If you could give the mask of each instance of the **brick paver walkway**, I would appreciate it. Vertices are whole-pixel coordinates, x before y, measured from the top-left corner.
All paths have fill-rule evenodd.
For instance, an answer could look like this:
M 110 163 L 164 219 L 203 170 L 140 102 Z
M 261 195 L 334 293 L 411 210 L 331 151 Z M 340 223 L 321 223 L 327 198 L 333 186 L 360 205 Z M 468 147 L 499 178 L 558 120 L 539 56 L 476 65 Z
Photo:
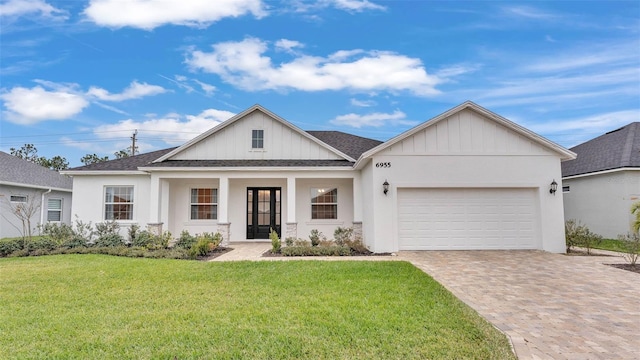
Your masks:
M 569 256 L 538 251 L 417 251 L 413 252 L 400 252 L 398 258 L 409 261 L 430 275 L 510 337 L 519 359 L 640 359 L 640 274 L 614 268 L 602 263 L 624 263 L 623 259 L 617 257 L 595 256 Z

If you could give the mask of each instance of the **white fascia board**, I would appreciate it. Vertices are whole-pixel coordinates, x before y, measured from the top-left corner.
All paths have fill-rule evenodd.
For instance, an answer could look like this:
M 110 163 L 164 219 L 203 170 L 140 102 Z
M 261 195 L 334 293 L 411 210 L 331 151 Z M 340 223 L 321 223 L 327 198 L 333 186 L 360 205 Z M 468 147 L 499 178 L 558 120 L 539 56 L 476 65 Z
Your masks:
M 470 109 L 518 133 L 543 146 L 552 150 L 560 155 L 562 160 L 571 160 L 576 158 L 577 154 L 527 129 L 501 116 L 470 101 L 467 101 L 413 128 L 406 131 L 362 154 L 354 166 L 359 169 L 361 161 L 411 136 L 420 131 L 432 126 L 456 113 L 466 109 Z
M 179 168 L 171 167 L 141 167 L 138 169 L 148 172 L 186 172 L 190 171 L 195 172 L 226 172 L 249 171 L 257 173 L 274 172 L 281 172 L 285 171 L 289 172 L 298 171 L 352 171 L 355 169 L 351 167 L 270 167 L 266 168 L 264 167 L 260 168 L 252 167 L 183 167 Z
M 340 151 L 321 141 L 289 122 L 275 114 L 258 104 L 255 105 L 212 128 L 189 141 L 161 157 L 153 161 L 153 163 L 158 163 L 168 159 L 190 147 L 211 135 L 223 129 L 238 120 L 246 116 L 252 112 L 258 110 L 262 112 L 306 138 L 312 141 L 343 158 L 350 161 L 355 162 L 356 160 Z
M 104 175 L 148 175 L 148 173 L 143 171 L 136 170 L 118 171 L 98 170 L 94 171 L 86 170 L 79 170 L 75 171 L 71 170 L 59 172 L 64 175 L 77 176 L 81 176 Z
M 627 167 L 623 168 L 620 168 L 601 171 L 582 174 L 575 175 L 564 177 L 562 177 L 562 180 L 567 180 L 586 177 L 600 175 L 607 174 L 624 171 L 640 171 L 640 168 L 636 168 Z
M 9 186 L 22 187 L 38 189 L 57 191 L 66 192 L 72 192 L 72 189 L 61 188 L 46 186 L 35 185 L 20 183 L 10 182 L 4 181 L 0 181 L 0 185 L 5 185 Z

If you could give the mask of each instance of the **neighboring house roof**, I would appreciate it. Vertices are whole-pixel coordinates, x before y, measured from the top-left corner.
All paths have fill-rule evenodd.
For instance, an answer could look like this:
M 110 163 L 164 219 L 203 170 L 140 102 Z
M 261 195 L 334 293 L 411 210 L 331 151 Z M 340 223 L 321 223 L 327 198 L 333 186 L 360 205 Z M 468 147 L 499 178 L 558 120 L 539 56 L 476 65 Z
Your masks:
M 210 136 L 211 135 L 222 130 L 237 121 L 245 117 L 255 111 L 259 111 L 267 115 L 276 121 L 289 128 L 293 131 L 325 148 L 338 156 L 347 160 L 355 162 L 357 158 L 353 158 L 341 151 L 325 143 L 275 114 L 258 104 L 257 104 L 244 111 L 236 115 L 205 132 L 168 153 L 153 162 L 161 162 L 167 160 L 173 156 L 187 149 Z
M 169 148 L 141 154 L 129 157 L 111 160 L 73 168 L 69 171 L 137 171 L 139 167 L 147 166 L 155 160 L 164 155 L 176 149 L 176 147 Z
M 383 143 L 382 141 L 375 140 L 354 135 L 338 131 L 306 131 L 310 134 L 325 143 L 333 147 L 350 156 L 354 159 L 358 159 L 363 153 Z
M 62 190 L 72 190 L 73 180 L 69 177 L 34 163 L 12 155 L 0 151 L 0 183 L 11 185 L 51 189 Z
M 465 109 L 469 109 L 503 126 L 531 140 L 560 155 L 562 160 L 566 160 L 575 159 L 576 155 L 575 153 L 501 116 L 470 101 L 467 101 L 397 136 L 363 153 L 356 163 L 356 168 L 361 167 L 367 159 L 379 152 L 429 127 L 433 126 L 439 122 Z
M 576 159 L 562 163 L 562 173 L 563 177 L 573 176 L 621 168 L 640 167 L 640 122 L 633 122 L 621 128 L 606 133 L 593 139 L 569 149 L 579 155 Z

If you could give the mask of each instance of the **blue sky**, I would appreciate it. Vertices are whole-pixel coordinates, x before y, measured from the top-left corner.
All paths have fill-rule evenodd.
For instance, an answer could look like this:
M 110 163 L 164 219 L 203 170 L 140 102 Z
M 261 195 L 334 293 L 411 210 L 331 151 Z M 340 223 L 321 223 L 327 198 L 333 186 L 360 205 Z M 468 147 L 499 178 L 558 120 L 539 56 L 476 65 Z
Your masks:
M 177 146 L 257 102 L 305 130 L 339 130 L 384 141 L 469 99 L 568 148 L 634 121 L 640 121 L 640 1 L 384 1 L 368 0 L 272 1 L 248 0 L 66 0 L 0 0 L 0 151 L 33 142 L 42 156 L 64 155 L 73 167 L 81 165 L 80 158 L 89 152 L 107 156 L 130 145 L 130 137 L 137 128 L 140 152 Z

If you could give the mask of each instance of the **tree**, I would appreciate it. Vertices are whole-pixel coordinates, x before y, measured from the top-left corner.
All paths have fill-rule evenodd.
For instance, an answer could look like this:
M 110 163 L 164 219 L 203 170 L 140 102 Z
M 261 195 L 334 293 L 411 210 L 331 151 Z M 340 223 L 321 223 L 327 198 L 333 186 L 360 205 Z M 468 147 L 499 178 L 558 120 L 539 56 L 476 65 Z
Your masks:
M 82 157 L 80 161 L 84 164 L 86 165 L 90 165 L 96 163 L 104 162 L 109 160 L 108 156 L 101 157 L 94 153 L 95 154 L 87 154 L 83 157 Z
M 120 159 L 129 157 L 131 156 L 129 152 L 125 149 L 123 149 L 114 153 L 116 159 Z
M 632 226 L 634 233 L 638 233 L 640 229 L 640 202 L 637 202 L 631 205 L 631 213 L 635 215 L 636 218 Z
M 23 238 L 30 241 L 32 237 L 32 232 L 33 228 L 31 222 L 33 216 L 40 212 L 40 200 L 39 195 L 42 193 L 36 192 L 32 192 L 26 195 L 26 199 L 23 201 L 18 201 L 14 202 L 4 199 L 10 213 L 17 217 L 21 224 L 21 228 L 16 226 L 6 218 L 3 210 L 2 217 L 4 218 L 21 232 Z
M 14 156 L 18 157 L 37 164 L 50 169 L 58 171 L 63 170 L 68 168 L 69 164 L 66 158 L 59 156 L 55 156 L 50 159 L 43 157 L 38 156 L 38 151 L 36 147 L 32 144 L 25 144 L 19 149 L 14 148 L 10 148 L 10 154 Z

